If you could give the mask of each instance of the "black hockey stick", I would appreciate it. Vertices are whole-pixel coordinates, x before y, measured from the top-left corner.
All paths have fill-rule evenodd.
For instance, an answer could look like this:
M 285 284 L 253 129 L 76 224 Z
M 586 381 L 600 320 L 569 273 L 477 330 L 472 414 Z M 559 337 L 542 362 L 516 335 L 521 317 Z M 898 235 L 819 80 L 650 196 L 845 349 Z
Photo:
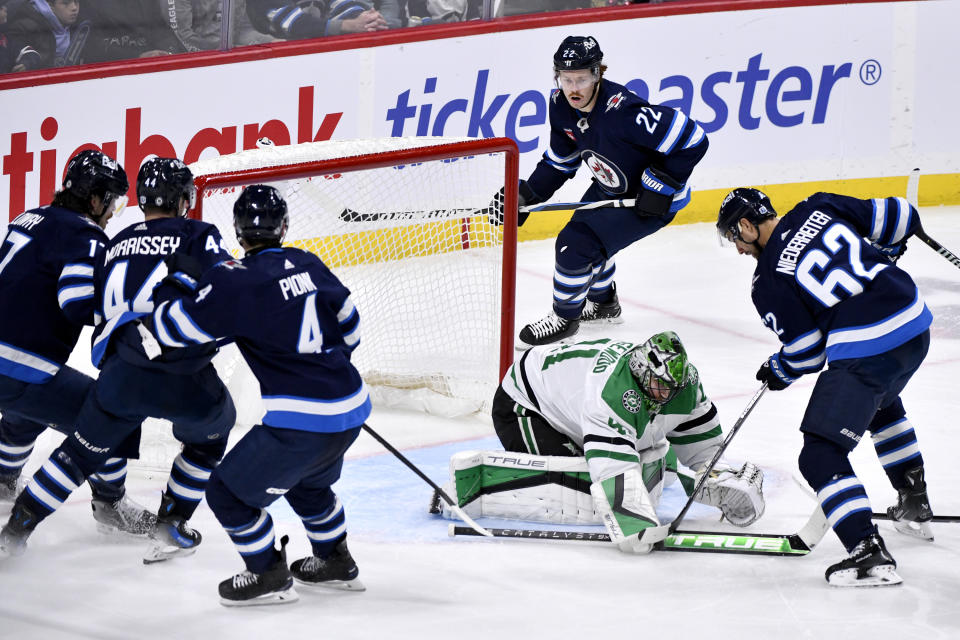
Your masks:
M 919 239 L 945 258 L 955 266 L 960 268 L 960 258 L 928 235 L 921 225 L 914 235 Z M 908 201 L 914 208 L 918 209 L 918 201 L 920 169 L 915 167 L 911 172 L 908 178 L 906 193 L 906 197 Z
M 654 545 L 655 549 L 661 551 L 700 552 L 774 556 L 802 556 L 808 554 L 822 539 L 830 526 L 818 504 L 806 524 L 798 532 L 790 534 L 740 533 L 699 531 L 675 531 Z M 495 528 L 490 530 L 494 537 L 529 539 L 546 541 L 595 542 L 610 542 L 608 533 L 592 532 L 518 529 L 501 529 Z M 450 524 L 449 536 L 477 536 L 476 532 L 471 528 Z
M 480 535 L 488 537 L 493 537 L 492 533 L 478 524 L 460 508 L 458 504 L 451 499 L 442 488 L 435 483 L 399 451 L 383 438 L 368 425 L 363 423 L 363 428 L 376 440 L 429 485 L 434 489 L 436 495 L 442 498 L 461 519 L 471 527 L 467 530 L 475 531 L 474 535 Z
M 676 517 L 669 524 L 646 528 L 638 540 L 642 543 L 656 543 L 667 538 L 674 533 L 707 480 L 714 467 L 732 440 L 767 389 L 767 383 L 764 382 L 748 403 L 711 460 L 703 470 L 686 503 Z
M 933 515 L 931 521 L 929 522 L 951 523 L 960 523 L 960 516 L 944 515 Z M 893 520 L 886 512 L 872 512 L 872 518 L 876 520 Z
M 548 211 L 559 211 L 586 210 L 602 208 L 632 208 L 635 204 L 635 199 L 614 199 L 612 200 L 604 200 L 591 202 L 556 203 L 533 205 L 522 207 L 519 210 L 526 213 Z

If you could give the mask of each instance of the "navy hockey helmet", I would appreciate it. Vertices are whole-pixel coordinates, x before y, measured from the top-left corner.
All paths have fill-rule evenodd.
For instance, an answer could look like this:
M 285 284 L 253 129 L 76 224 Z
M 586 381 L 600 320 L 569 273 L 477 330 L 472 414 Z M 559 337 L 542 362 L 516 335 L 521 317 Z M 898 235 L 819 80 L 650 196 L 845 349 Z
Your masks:
M 193 182 L 193 174 L 183 162 L 174 158 L 153 158 L 142 164 L 137 177 L 137 191 L 138 203 L 141 208 L 154 207 L 169 211 L 175 211 L 177 215 L 184 216 L 188 210 L 194 208 L 196 201 L 196 189 Z M 185 197 L 189 202 L 189 208 L 185 210 L 181 206 L 181 202 Z
M 130 189 L 125 170 L 115 160 L 98 150 L 84 150 L 75 155 L 69 162 L 67 167 L 62 185 L 65 190 L 82 199 L 86 199 L 95 195 L 101 198 L 105 203 L 125 194 Z
M 289 220 L 287 203 L 275 187 L 259 184 L 246 187 L 240 195 L 234 205 L 234 222 L 237 239 L 252 244 L 260 244 L 266 242 L 281 242 L 287 231 Z
M 717 230 L 721 243 L 725 240 L 742 240 L 739 225 L 740 219 L 746 219 L 754 225 L 758 225 L 765 220 L 776 218 L 777 214 L 767 196 L 761 191 L 751 188 L 736 188 L 727 195 L 722 203 L 718 213 Z
M 594 75 L 599 77 L 603 54 L 597 41 L 593 37 L 575 36 L 568 36 L 562 42 L 553 57 L 555 72 L 588 69 L 593 71 Z

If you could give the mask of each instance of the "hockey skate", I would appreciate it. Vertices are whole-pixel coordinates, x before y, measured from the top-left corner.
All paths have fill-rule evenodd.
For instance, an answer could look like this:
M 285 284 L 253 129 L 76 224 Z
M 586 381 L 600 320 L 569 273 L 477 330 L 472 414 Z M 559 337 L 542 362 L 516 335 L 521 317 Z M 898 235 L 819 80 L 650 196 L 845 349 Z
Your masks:
M 904 473 L 907 487 L 898 490 L 898 505 L 887 508 L 887 513 L 898 532 L 915 537 L 930 541 L 935 540 L 929 523 L 932 519 L 933 515 L 928 499 L 923 467 L 917 467 Z
M 561 318 L 556 313 L 552 312 L 541 320 L 527 325 L 520 332 L 516 347 L 521 350 L 540 345 L 565 342 L 577 334 L 580 322 L 579 318 L 569 319 Z
M 172 513 L 175 500 L 164 492 L 158 514 L 157 523 L 154 529 L 149 535 L 152 541 L 143 559 L 144 564 L 151 564 L 164 561 L 175 557 L 193 555 L 202 540 L 201 534 L 188 526 L 187 521 L 183 517 Z
M 297 584 L 304 586 L 356 591 L 365 591 L 365 587 L 357 578 L 359 573 L 358 568 L 347 547 L 345 538 L 335 548 L 332 554 L 326 558 L 322 558 L 312 555 L 294 562 L 291 566 L 291 572 Z
M 95 498 L 91 502 L 93 516 L 97 523 L 97 530 L 105 534 L 123 534 L 140 537 L 149 535 L 157 527 L 158 517 L 130 498 L 126 494 L 114 502 Z
M 614 286 L 611 300 L 603 303 L 599 303 L 587 300 L 579 318 L 582 323 L 600 323 L 619 324 L 623 323 L 622 310 L 617 295 L 615 286 Z
M 220 603 L 226 607 L 267 605 L 293 603 L 300 599 L 295 590 L 290 570 L 287 565 L 285 547 L 289 540 L 288 536 L 283 536 L 280 541 L 281 546 L 276 562 L 263 573 L 254 573 L 247 570 L 219 583 Z
M 15 505 L 7 523 L 0 532 L 0 559 L 22 555 L 26 550 L 27 540 L 37 525 L 38 520 L 33 512 L 21 505 Z
M 902 579 L 896 571 L 896 562 L 888 552 L 882 539 L 878 534 L 873 534 L 859 542 L 847 558 L 829 567 L 824 577 L 831 586 L 844 587 L 889 586 L 900 584 Z

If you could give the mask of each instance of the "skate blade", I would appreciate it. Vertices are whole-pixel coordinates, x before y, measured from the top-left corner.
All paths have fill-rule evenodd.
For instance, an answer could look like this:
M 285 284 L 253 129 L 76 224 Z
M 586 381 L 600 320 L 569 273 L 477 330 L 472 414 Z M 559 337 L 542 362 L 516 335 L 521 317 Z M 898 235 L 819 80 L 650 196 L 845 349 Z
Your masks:
M 155 545 L 147 549 L 143 559 L 143 564 L 147 565 L 162 562 L 177 557 L 184 557 L 192 555 L 196 552 L 197 548 L 196 546 L 189 548 L 174 547 Z
M 127 530 L 122 529 L 112 525 L 97 521 L 96 528 L 99 533 L 109 538 L 124 540 L 142 540 L 148 537 L 150 532 L 146 531 L 141 533 L 137 533 Z
M 932 542 L 934 538 L 929 522 L 917 522 L 905 520 L 895 521 L 893 523 L 895 529 L 902 534 Z
M 624 323 L 624 319 L 621 315 L 614 318 L 606 318 L 590 320 L 580 319 L 581 326 L 603 326 L 609 324 L 619 325 Z
M 291 604 L 299 601 L 299 594 L 291 587 L 285 590 L 271 593 L 247 600 L 230 600 L 221 597 L 220 602 L 223 606 L 230 607 L 262 606 L 284 604 Z
M 338 580 L 333 580 L 318 582 L 306 582 L 294 577 L 295 583 L 299 586 L 314 590 L 332 590 L 355 591 L 361 592 L 366 590 L 365 586 L 359 579 L 355 579 L 346 581 Z
M 868 587 L 891 586 L 901 584 L 903 581 L 892 565 L 876 566 L 869 570 L 866 576 L 858 577 L 858 570 L 854 568 L 838 571 L 831 575 L 828 582 L 831 586 L 840 587 Z

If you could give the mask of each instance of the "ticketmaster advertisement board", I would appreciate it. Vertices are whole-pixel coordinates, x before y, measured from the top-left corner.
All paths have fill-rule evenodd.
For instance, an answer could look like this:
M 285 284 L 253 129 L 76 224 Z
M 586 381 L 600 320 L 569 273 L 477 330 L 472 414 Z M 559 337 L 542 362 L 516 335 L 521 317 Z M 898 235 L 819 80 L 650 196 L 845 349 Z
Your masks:
M 952 111 L 960 101 L 955 65 L 960 56 L 960 41 L 953 32 L 960 21 L 960 2 L 936 1 L 796 7 L 628 19 L 478 35 L 73 82 L 0 91 L 0 208 L 3 221 L 48 200 L 59 183 L 67 160 L 79 148 L 93 145 L 118 158 L 132 177 L 148 155 L 179 156 L 189 162 L 252 147 L 264 135 L 281 144 L 333 139 L 428 135 L 514 138 L 521 151 L 521 177 L 531 171 L 548 144 L 547 101 L 553 86 L 551 56 L 564 36 L 595 35 L 604 51 L 608 77 L 653 102 L 670 104 L 697 119 L 710 136 L 710 149 L 690 180 L 696 194 L 686 219 L 710 219 L 724 190 L 741 185 L 794 186 L 798 192 L 846 185 L 851 189 L 902 188 L 909 169 L 922 167 L 921 193 L 924 203 L 960 203 L 960 122 Z M 585 168 L 554 199 L 576 201 L 590 180 Z

